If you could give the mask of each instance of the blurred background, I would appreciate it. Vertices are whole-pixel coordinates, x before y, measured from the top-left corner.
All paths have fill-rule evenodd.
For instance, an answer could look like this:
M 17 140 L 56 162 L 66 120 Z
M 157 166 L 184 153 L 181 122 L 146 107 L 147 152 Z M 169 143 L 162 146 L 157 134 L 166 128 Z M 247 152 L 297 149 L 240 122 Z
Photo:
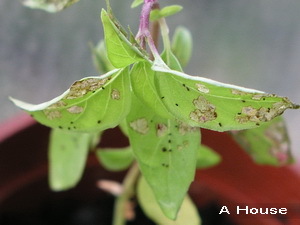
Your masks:
M 191 30 L 194 39 L 193 56 L 190 63 L 185 70 L 189 74 L 199 75 L 224 82 L 252 88 L 289 97 L 292 101 L 300 103 L 300 0 L 226 0 L 160 0 L 161 5 L 180 4 L 185 8 L 177 16 L 169 17 L 167 21 L 172 35 L 176 26 L 182 25 Z M 74 81 L 86 76 L 96 75 L 96 71 L 93 67 L 88 42 L 96 44 L 103 36 L 103 31 L 99 17 L 101 8 L 105 8 L 105 0 L 98 0 L 80 1 L 64 11 L 54 14 L 23 7 L 19 0 L 0 0 L 0 123 L 22 112 L 8 100 L 8 95 L 33 103 L 39 103 L 49 100 L 65 91 Z M 132 32 L 137 32 L 139 14 L 140 8 L 130 9 L 132 0 L 111 0 L 111 4 L 115 14 L 125 27 L 130 24 Z M 290 134 L 294 154 L 300 159 L 300 112 L 290 110 L 284 114 Z

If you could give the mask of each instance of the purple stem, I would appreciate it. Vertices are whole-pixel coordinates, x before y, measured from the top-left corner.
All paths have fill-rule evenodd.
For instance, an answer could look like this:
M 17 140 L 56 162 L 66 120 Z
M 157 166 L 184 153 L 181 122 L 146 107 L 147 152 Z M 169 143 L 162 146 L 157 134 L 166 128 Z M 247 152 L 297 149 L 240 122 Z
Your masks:
M 152 39 L 151 36 L 151 34 L 149 28 L 149 19 L 151 10 L 153 6 L 157 1 L 158 0 L 144 0 L 144 4 L 142 8 L 140 19 L 139 31 L 138 32 L 136 38 L 139 42 L 140 40 L 140 44 L 145 50 L 146 46 L 146 39 Z

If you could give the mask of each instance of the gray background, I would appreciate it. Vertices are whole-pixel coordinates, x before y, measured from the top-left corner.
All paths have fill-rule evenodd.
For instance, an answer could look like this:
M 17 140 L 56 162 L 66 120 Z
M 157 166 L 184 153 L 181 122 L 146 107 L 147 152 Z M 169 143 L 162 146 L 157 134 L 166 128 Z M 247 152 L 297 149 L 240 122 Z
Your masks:
M 185 71 L 190 74 L 200 75 L 224 82 L 253 88 L 287 97 L 300 104 L 300 0 L 294 0 L 187 0 L 161 0 L 161 5 L 176 4 L 183 4 L 184 10 L 176 16 L 168 18 L 171 33 L 177 25 L 183 25 L 190 29 L 194 39 L 193 58 Z M 102 28 L 99 17 L 101 8 L 105 7 L 104 0 L 83 0 L 60 13 L 50 14 L 43 11 L 26 8 L 18 0 L 0 0 L 0 123 L 21 112 L 7 100 L 8 95 L 33 103 L 40 103 L 57 96 L 67 89 L 72 82 L 85 76 L 96 75 L 91 59 L 88 42 L 97 43 L 102 37 Z M 132 30 L 136 33 L 138 24 L 139 8 L 130 10 L 131 0 L 111 0 L 111 4 L 117 17 L 125 27 L 129 24 Z M 299 159 L 300 133 L 300 120 L 299 111 L 288 110 L 285 115 L 293 146 L 293 151 Z

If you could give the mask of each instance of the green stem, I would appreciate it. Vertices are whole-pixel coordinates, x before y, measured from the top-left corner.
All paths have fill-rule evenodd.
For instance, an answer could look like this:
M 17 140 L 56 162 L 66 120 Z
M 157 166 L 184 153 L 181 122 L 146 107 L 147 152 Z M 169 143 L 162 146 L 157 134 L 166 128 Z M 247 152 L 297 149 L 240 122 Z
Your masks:
M 139 168 L 137 162 L 136 164 L 135 162 L 126 175 L 123 182 L 123 191 L 121 195 L 117 197 L 115 204 L 113 219 L 113 225 L 125 225 L 126 221 L 125 217 L 124 216 L 125 210 L 125 206 L 126 204 L 134 194 L 134 186 L 138 177 L 140 173 Z
M 161 31 L 163 43 L 165 50 L 170 51 L 171 49 L 171 45 L 169 37 L 169 29 L 167 24 L 165 18 L 161 18 L 160 20 L 159 18 L 159 23 Z

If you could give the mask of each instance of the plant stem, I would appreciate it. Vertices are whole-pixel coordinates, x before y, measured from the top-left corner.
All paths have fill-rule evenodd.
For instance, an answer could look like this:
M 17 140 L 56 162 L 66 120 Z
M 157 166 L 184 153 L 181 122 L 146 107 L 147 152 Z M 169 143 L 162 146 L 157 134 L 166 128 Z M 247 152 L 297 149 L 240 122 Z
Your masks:
M 126 175 L 123 182 L 123 191 L 121 195 L 117 197 L 115 204 L 113 219 L 113 225 L 125 225 L 126 221 L 125 216 L 124 218 L 125 209 L 125 205 L 130 199 L 134 194 L 134 186 L 138 177 L 140 173 L 139 168 L 137 163 L 134 163 Z
M 160 18 L 159 21 L 159 25 L 161 30 L 162 36 L 164 47 L 167 51 L 171 50 L 171 45 L 169 35 L 169 29 L 167 24 L 165 18 Z
M 160 29 L 160 25 L 158 21 L 159 20 L 156 20 L 152 23 L 150 33 L 153 40 L 154 44 L 156 47 L 157 48 L 158 48 L 159 36 Z M 156 2 L 157 3 L 153 4 L 152 10 L 156 9 L 160 9 L 160 7 L 158 3 Z M 155 59 L 154 58 L 152 54 L 151 55 L 151 60 Z
M 153 39 L 150 32 L 149 27 L 149 23 L 150 13 L 153 8 L 154 7 L 158 7 L 158 5 L 157 0 L 144 0 L 144 4 L 142 8 L 142 13 L 141 11 L 139 30 L 136 37 L 137 40 L 140 44 L 143 49 L 146 49 L 146 44 L 148 44 L 150 50 L 153 56 L 154 60 L 154 66 L 162 67 L 164 68 L 168 68 L 168 67 L 161 58 L 156 45 L 157 44 L 156 39 Z

